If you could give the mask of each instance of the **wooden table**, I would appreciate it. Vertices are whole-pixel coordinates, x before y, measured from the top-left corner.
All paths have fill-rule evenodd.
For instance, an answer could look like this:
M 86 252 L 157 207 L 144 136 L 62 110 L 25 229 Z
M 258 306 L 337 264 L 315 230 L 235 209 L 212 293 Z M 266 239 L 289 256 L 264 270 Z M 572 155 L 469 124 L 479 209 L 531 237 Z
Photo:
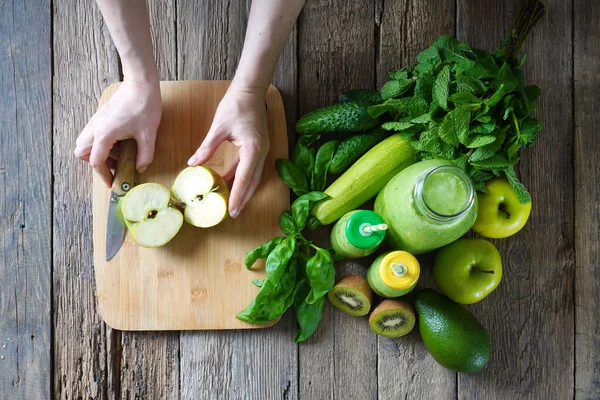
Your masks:
M 117 332 L 107 327 L 98 315 L 92 263 L 91 169 L 72 155 L 76 137 L 93 113 L 101 91 L 109 84 L 122 78 L 118 58 L 99 12 L 91 0 L 9 0 L 0 4 L 0 251 L 0 399 L 224 398 L 305 399 L 489 398 L 576 399 L 600 398 L 600 263 L 600 188 L 600 141 L 596 132 L 600 123 L 600 8 L 595 0 L 546 0 L 547 13 L 527 44 L 526 80 L 544 88 L 537 114 L 545 129 L 520 163 L 520 172 L 534 199 L 533 214 L 525 230 L 513 238 L 498 242 L 505 264 L 505 277 L 499 288 L 484 301 L 469 308 L 489 330 L 493 344 L 492 360 L 484 371 L 471 375 L 453 373 L 437 365 L 424 349 L 417 332 L 396 341 L 373 336 L 365 322 L 327 308 L 317 335 L 303 345 L 294 345 L 295 321 L 289 314 L 274 328 L 256 331 L 141 333 Z M 417 53 L 441 34 L 449 33 L 476 46 L 493 50 L 503 37 L 520 0 L 374 0 L 309 0 L 280 60 L 274 82 L 284 95 L 290 130 L 298 115 L 335 101 L 341 89 L 380 87 L 390 69 L 413 62 Z M 239 58 L 250 1 L 149 0 L 155 49 L 162 80 L 231 79 Z M 339 267 L 340 272 L 364 272 L 364 266 L 347 262 Z M 433 283 L 426 272 L 422 284 Z

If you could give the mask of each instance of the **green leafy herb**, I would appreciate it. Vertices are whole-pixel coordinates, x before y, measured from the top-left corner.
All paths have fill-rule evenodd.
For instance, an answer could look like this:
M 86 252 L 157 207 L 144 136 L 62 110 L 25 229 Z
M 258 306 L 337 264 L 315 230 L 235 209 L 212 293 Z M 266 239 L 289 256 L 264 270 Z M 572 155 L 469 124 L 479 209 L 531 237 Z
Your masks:
M 321 298 L 331 290 L 335 283 L 335 274 L 334 261 L 331 254 L 328 250 L 323 249 L 313 246 L 316 251 L 313 257 L 308 260 L 306 264 L 306 276 L 311 287 L 311 291 L 307 297 L 306 301 L 308 304 L 312 304 Z
M 336 150 L 340 143 L 338 140 L 334 140 L 324 143 L 319 149 L 317 153 L 312 181 L 311 189 L 315 191 L 321 191 L 325 189 L 327 172 L 328 170 Z
M 249 270 L 253 266 L 258 259 L 266 259 L 267 257 L 279 243 L 285 239 L 285 237 L 276 237 L 263 244 L 248 252 L 245 257 L 245 265 Z
M 297 195 L 301 195 L 309 191 L 308 181 L 304 172 L 300 168 L 290 161 L 285 159 L 277 159 L 276 162 L 276 168 L 280 177 Z
M 305 341 L 315 332 L 322 317 L 325 298 L 323 297 L 310 304 L 306 300 L 311 289 L 306 281 L 303 280 L 298 283 L 294 301 L 294 308 L 296 313 L 296 317 L 299 327 L 299 329 L 295 337 L 295 342 L 298 343 Z

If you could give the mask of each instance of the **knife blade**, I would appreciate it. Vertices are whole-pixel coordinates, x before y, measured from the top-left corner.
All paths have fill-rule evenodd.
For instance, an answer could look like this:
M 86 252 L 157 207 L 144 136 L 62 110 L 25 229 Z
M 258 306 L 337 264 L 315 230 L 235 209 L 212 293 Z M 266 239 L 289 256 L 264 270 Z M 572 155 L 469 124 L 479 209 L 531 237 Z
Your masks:
M 125 223 L 122 216 L 121 209 L 123 198 L 131 188 L 135 187 L 135 164 L 137 148 L 135 140 L 129 139 L 121 142 L 120 154 L 117 163 L 109 200 L 109 206 L 107 218 L 106 243 L 106 261 L 110 261 L 117 253 L 120 249 L 125 238 L 127 230 Z

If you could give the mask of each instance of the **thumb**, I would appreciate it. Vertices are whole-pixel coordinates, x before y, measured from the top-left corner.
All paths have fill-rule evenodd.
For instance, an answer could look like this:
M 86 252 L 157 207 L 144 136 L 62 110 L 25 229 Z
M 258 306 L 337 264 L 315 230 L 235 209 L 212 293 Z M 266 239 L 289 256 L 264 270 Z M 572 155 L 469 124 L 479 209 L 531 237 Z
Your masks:
M 136 162 L 136 170 L 140 173 L 145 172 L 149 165 L 152 163 L 155 149 L 155 144 L 153 140 L 137 140 L 138 147 L 137 151 Z

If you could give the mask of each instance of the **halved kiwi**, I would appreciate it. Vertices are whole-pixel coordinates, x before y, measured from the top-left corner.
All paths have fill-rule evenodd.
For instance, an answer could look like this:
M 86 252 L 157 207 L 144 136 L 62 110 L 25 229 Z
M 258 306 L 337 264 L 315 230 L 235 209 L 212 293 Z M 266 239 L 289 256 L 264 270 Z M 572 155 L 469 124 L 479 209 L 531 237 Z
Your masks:
M 328 294 L 329 300 L 335 307 L 352 316 L 363 316 L 369 313 L 371 308 L 372 292 L 367 282 L 363 277 L 354 275 L 349 275 L 342 278 L 333 288 Z
M 409 304 L 403 301 L 387 299 L 381 302 L 372 312 L 369 319 L 369 325 L 372 331 L 379 335 L 390 338 L 396 338 L 407 334 L 413 329 L 416 320 L 414 308 Z

